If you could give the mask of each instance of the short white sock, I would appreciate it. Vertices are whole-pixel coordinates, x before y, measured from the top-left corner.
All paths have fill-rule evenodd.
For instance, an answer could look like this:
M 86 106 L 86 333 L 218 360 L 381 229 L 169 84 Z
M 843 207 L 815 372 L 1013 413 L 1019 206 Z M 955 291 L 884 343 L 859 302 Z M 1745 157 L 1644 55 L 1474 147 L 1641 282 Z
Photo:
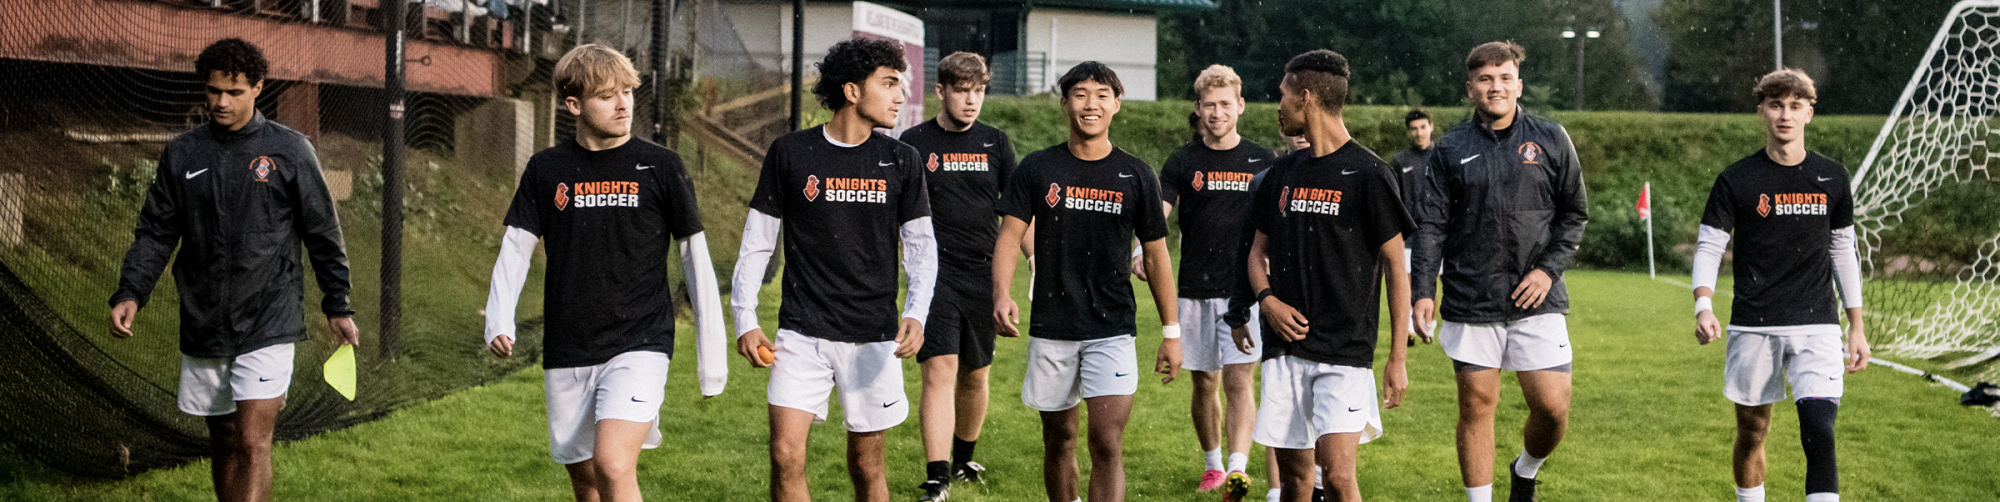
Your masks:
M 1324 489 L 1324 480 L 1325 478 L 1323 468 L 1315 464 L 1314 473 L 1314 487 L 1317 489 Z
M 1222 470 L 1224 466 L 1222 454 L 1220 449 L 1215 449 L 1204 452 L 1206 470 L 1213 471 Z
M 1736 487 L 1735 490 L 1738 502 L 1765 502 L 1765 489 L 1763 485 L 1749 488 Z
M 1282 490 L 1278 488 L 1272 488 L 1267 492 L 1267 496 L 1266 498 L 1267 502 L 1278 502 L 1281 500 Z
M 1542 466 L 1546 459 L 1542 458 L 1536 458 L 1528 454 L 1524 449 L 1518 457 L 1515 463 L 1515 473 L 1523 477 L 1531 479 L 1536 478 L 1540 467 Z
M 1468 498 L 1468 502 L 1492 502 L 1492 495 L 1493 485 L 1489 485 L 1478 487 L 1472 487 L 1466 488 L 1466 493 Z
M 1227 471 L 1235 472 L 1238 471 L 1246 471 L 1247 465 L 1247 454 L 1241 453 L 1232 453 L 1228 456 L 1227 465 Z
M 1819 493 L 1815 493 L 1807 494 L 1806 498 L 1806 502 L 1839 502 L 1840 498 L 1839 494 L 1835 492 L 1821 492 Z

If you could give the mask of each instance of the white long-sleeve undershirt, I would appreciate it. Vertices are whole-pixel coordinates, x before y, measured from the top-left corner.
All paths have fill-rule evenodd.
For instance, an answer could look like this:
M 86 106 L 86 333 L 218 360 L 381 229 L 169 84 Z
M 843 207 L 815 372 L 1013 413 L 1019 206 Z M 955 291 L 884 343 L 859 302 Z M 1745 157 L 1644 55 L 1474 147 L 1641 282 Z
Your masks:
M 1851 309 L 1863 307 L 1861 265 L 1859 260 L 1856 242 L 1857 237 L 1853 225 L 1833 230 L 1832 241 L 1829 250 L 1835 272 L 1836 285 L 1840 291 L 1843 307 Z
M 1832 238 L 1828 249 L 1834 270 L 1835 280 L 1843 308 L 1863 308 L 1861 267 L 1856 246 L 1856 236 L 1853 226 L 1832 230 Z M 1729 232 L 1709 225 L 1702 225 L 1699 229 L 1697 248 L 1693 261 L 1691 284 L 1694 289 L 1706 287 L 1715 292 L 1723 255 L 1731 236 Z M 1831 332 L 1837 334 L 1838 324 L 1743 328 L 1732 324 L 1728 329 L 1735 331 L 1751 331 L 1771 335 L 1816 334 Z
M 538 236 L 524 229 L 510 226 L 505 230 L 500 251 L 490 279 L 489 294 L 485 310 L 486 318 L 484 334 L 484 342 L 490 346 L 496 338 L 503 336 L 517 340 L 515 322 L 519 297 L 529 271 L 533 252 L 539 240 Z

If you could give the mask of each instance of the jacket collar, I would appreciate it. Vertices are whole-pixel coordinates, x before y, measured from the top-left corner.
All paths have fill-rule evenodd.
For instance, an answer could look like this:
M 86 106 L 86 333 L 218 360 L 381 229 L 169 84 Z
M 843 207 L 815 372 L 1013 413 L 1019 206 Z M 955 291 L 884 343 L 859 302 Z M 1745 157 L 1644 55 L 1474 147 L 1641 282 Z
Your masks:
M 253 136 L 267 126 L 267 120 L 260 111 L 255 111 L 252 118 L 241 129 L 233 131 L 212 121 L 207 126 L 212 136 L 220 142 L 232 142 Z

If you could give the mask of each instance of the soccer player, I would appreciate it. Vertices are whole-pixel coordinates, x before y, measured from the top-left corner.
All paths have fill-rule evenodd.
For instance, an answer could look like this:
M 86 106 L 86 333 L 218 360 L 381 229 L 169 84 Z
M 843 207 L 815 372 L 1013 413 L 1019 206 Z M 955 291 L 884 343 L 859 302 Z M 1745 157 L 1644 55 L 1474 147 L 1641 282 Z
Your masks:
M 1814 118 L 1815 82 L 1797 69 L 1784 69 L 1764 75 L 1753 89 L 1766 133 L 1766 147 L 1727 167 L 1714 182 L 1702 220 L 1693 270 L 1697 342 L 1706 345 L 1728 334 L 1724 394 L 1735 405 L 1736 436 L 1732 463 L 1738 501 L 1765 501 L 1765 440 L 1774 403 L 1785 398 L 1788 382 L 1796 402 L 1806 466 L 1805 492 L 1807 502 L 1839 501 L 1834 427 L 1844 387 L 1843 374 L 1866 369 L 1871 353 L 1863 328 L 1862 282 L 1853 221 L 1853 204 L 1846 167 L 1805 149 L 1805 127 Z M 1733 234 L 1736 239 L 1736 284 L 1730 325 L 1721 326 L 1711 306 L 1722 255 Z M 1833 305 L 1837 299 L 1844 308 L 1848 324 L 1845 344 Z
M 939 249 L 938 280 L 922 347 L 917 354 L 923 383 L 919 412 L 926 462 L 923 502 L 947 500 L 952 480 L 982 483 L 984 467 L 971 460 L 986 416 L 988 400 L 988 371 L 994 355 L 996 336 L 990 315 L 992 250 L 998 235 L 997 200 L 1012 172 L 1016 156 L 1006 133 L 977 121 L 991 77 L 983 58 L 974 53 L 962 52 L 947 56 L 938 62 L 936 92 L 943 109 L 935 119 L 905 130 L 899 139 L 917 149 L 922 159 Z
M 1283 497 L 1290 502 L 1308 502 L 1314 462 L 1324 466 L 1324 485 L 1340 501 L 1362 500 L 1356 476 L 1357 446 L 1382 435 L 1380 407 L 1397 408 L 1408 385 L 1405 363 L 1409 305 L 1407 275 L 1389 272 L 1402 269 L 1402 234 L 1414 227 L 1398 198 L 1396 178 L 1376 154 L 1352 141 L 1341 114 L 1351 74 L 1346 58 L 1329 50 L 1316 50 L 1294 57 L 1286 66 L 1279 113 L 1281 133 L 1308 137 L 1313 147 L 1272 168 L 1261 181 L 1249 222 L 1257 233 L 1247 259 L 1249 280 L 1265 319 L 1289 344 L 1289 354 L 1265 364 L 1263 400 L 1255 431 L 1257 442 L 1278 450 Z M 1379 322 L 1378 304 L 1386 278 L 1392 337 L 1380 403 L 1372 369 Z
M 640 501 L 636 462 L 641 449 L 657 448 L 662 439 L 657 423 L 674 346 L 676 307 L 664 257 L 677 245 L 694 310 L 700 385 L 704 396 L 720 395 L 727 380 L 727 352 L 720 301 L 692 182 L 676 152 L 632 136 L 633 91 L 641 81 L 631 62 L 623 54 L 599 44 L 574 47 L 557 62 L 553 77 L 564 109 L 576 117 L 575 137 L 531 157 L 505 219 L 505 233 L 491 279 L 485 335 L 489 351 L 502 358 L 512 355 L 516 335 L 515 312 L 538 239 L 546 245 L 544 369 L 551 456 L 568 471 L 576 500 Z
M 1149 283 L 1164 330 L 1153 368 L 1168 384 L 1178 376 L 1181 357 L 1174 282 L 1164 238 L 1167 234 L 1156 176 L 1143 161 L 1111 145 L 1109 127 L 1120 106 L 1123 87 L 1114 71 L 1093 60 L 1076 65 L 1058 80 L 1070 133 L 1068 140 L 1025 157 L 999 204 L 1003 222 L 993 255 L 993 319 L 1002 336 L 1018 337 L 1019 307 L 1010 295 L 1017 247 L 1030 223 L 1037 225 L 1035 249 L 1042 261 L 1035 270 L 1027 370 L 1022 393 L 1023 403 L 1041 412 L 1044 448 L 1044 486 L 1050 502 L 1078 501 L 1078 469 L 1074 453 L 1081 402 L 1089 408 L 1088 446 L 1093 473 L 1087 498 L 1094 502 L 1122 502 L 1125 494 L 1123 438 L 1138 383 L 1135 327 L 1136 306 L 1129 279 L 1128 251 L 1135 235 L 1143 247 L 1144 265 L 1154 279 Z
M 349 304 L 349 273 L 339 221 L 314 150 L 306 136 L 266 118 L 254 108 L 270 65 L 259 47 L 231 37 L 208 45 L 195 60 L 196 74 L 203 79 L 209 123 L 178 135 L 165 146 L 134 231 L 134 241 L 124 259 L 119 285 L 110 299 L 110 334 L 118 339 L 134 336 L 130 326 L 171 259 L 180 299 L 180 348 L 182 361 L 177 408 L 204 418 L 210 435 L 212 480 L 217 498 L 224 502 L 270 500 L 272 473 L 271 451 L 276 418 L 285 403 L 294 367 L 295 344 L 305 339 L 301 246 L 307 251 L 322 297 L 320 308 L 336 344 L 359 346 L 359 336 Z
M 1566 130 L 1557 123 L 1521 112 L 1517 103 L 1521 93 L 1520 65 L 1525 51 L 1510 41 L 1475 46 L 1466 59 L 1468 97 L 1474 102 L 1475 118 L 1451 129 L 1436 143 L 1419 193 L 1418 229 L 1413 250 L 1415 320 L 1420 325 L 1430 323 L 1437 309 L 1437 277 L 1442 276 L 1443 311 L 1438 340 L 1453 362 L 1458 391 L 1457 447 L 1462 478 L 1470 502 L 1488 502 L 1492 496 L 1494 415 L 1503 371 L 1516 371 L 1529 412 L 1523 431 L 1523 452 L 1509 465 L 1512 502 L 1535 501 L 1538 471 L 1567 430 L 1570 401 L 1572 352 L 1565 319 L 1569 303 L 1562 276 L 1574 259 L 1587 217 L 1584 186 L 1576 153 Z
M 1191 411 L 1196 436 L 1206 463 L 1196 491 L 1211 491 L 1231 481 L 1232 491 L 1248 489 L 1249 478 L 1245 475 L 1256 413 L 1254 372 L 1259 353 L 1239 351 L 1231 335 L 1231 325 L 1223 321 L 1228 309 L 1229 287 L 1242 281 L 1244 257 L 1237 250 L 1243 224 L 1250 215 L 1250 179 L 1270 165 L 1271 151 L 1241 137 L 1236 126 L 1244 107 L 1241 78 L 1228 66 L 1211 65 L 1195 78 L 1197 129 L 1201 139 L 1175 150 L 1166 161 L 1160 177 L 1162 199 L 1170 215 L 1174 205 L 1181 207 L 1181 254 L 1177 311 L 1183 331 L 1183 369 L 1190 370 L 1194 388 Z M 1221 447 L 1226 432 L 1228 444 L 1226 471 Z M 1245 325 L 1257 326 L 1257 314 L 1253 311 Z M 1220 397 L 1227 397 L 1226 414 Z
M 1410 140 L 1409 147 L 1396 153 L 1391 160 L 1391 166 L 1400 171 L 1399 186 L 1405 208 L 1412 214 L 1417 213 L 1417 202 L 1413 188 L 1421 184 L 1428 165 L 1428 158 L 1433 144 L 1432 135 L 1434 129 L 1429 114 L 1421 109 L 1412 109 L 1405 116 L 1406 135 Z M 1413 324 L 1415 335 L 1426 343 L 1431 343 L 1435 323 Z M 1405 241 L 1406 247 L 1403 252 L 1407 266 L 1413 254 L 1408 246 L 1413 241 Z M 1405 273 L 1411 273 L 1406 267 Z
M 905 98 L 904 55 L 899 45 L 881 40 L 853 39 L 834 44 L 818 67 L 822 77 L 812 90 L 824 107 L 835 112 L 827 125 L 785 134 L 772 143 L 751 201 L 731 290 L 740 353 L 756 367 L 772 367 L 768 388 L 772 500 L 794 502 L 809 500 L 805 468 L 809 426 L 826 418 L 831 392 L 838 386 L 847 431 L 847 469 L 859 501 L 884 502 L 890 499 L 884 469 L 885 430 L 902 423 L 909 414 L 900 359 L 916 355 L 924 343 L 924 331 L 939 266 L 922 162 L 916 149 L 872 129 L 893 127 Z M 759 289 L 782 228 L 785 270 L 775 343 L 760 328 L 757 311 Z M 899 239 L 903 269 L 908 277 L 907 299 L 897 315 L 897 267 Z

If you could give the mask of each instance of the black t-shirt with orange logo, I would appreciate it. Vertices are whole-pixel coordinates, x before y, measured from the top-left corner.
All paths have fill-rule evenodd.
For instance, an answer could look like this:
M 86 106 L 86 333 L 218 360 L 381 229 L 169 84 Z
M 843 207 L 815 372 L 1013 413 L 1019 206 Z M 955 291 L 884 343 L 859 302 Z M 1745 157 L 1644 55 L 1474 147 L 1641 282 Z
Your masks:
M 1812 152 L 1797 166 L 1781 166 L 1760 150 L 1725 168 L 1713 184 L 1701 224 L 1733 233 L 1735 290 L 1730 324 L 1744 326 L 1786 326 L 1839 323 L 1838 308 L 1833 286 L 1833 270 L 1830 250 L 1833 230 L 1853 225 L 1853 207 L 1846 168 L 1831 160 Z
M 1381 244 L 1415 228 L 1398 195 L 1398 175 L 1374 153 L 1351 141 L 1331 153 L 1315 159 L 1306 155 L 1289 156 L 1264 175 L 1254 199 L 1250 225 L 1265 235 L 1273 296 L 1305 315 L 1311 328 L 1305 339 L 1291 345 L 1290 354 L 1313 362 L 1358 367 L 1372 367 L 1378 330 L 1382 279 Z
M 1182 147 L 1167 159 L 1160 176 L 1162 200 L 1179 208 L 1181 261 L 1177 282 L 1180 297 L 1202 299 L 1227 297 L 1232 287 L 1243 280 L 1246 268 L 1244 258 L 1237 251 L 1244 222 L 1249 214 L 1251 201 L 1250 180 L 1257 173 L 1267 168 L 1274 155 L 1269 150 L 1246 140 L 1229 150 L 1215 150 L 1198 141 Z
M 785 267 L 778 327 L 813 337 L 848 343 L 870 343 L 894 340 L 902 314 L 898 305 L 900 225 L 931 214 L 920 162 L 915 148 L 876 132 L 860 145 L 845 148 L 828 142 L 822 126 L 786 134 L 772 143 L 749 207 L 782 220 Z
M 546 368 L 582 367 L 604 363 L 621 352 L 652 351 L 673 354 L 675 306 L 668 274 L 668 258 L 672 242 L 703 231 L 693 185 L 676 152 L 635 137 L 617 148 L 589 152 L 572 139 L 532 156 L 503 223 L 541 236 L 546 252 L 544 362 Z
M 1158 182 L 1150 165 L 1116 147 L 1103 159 L 1088 161 L 1076 158 L 1065 144 L 1058 144 L 1025 157 L 1000 202 L 1000 213 L 1035 224 L 1036 265 L 1030 335 L 1047 339 L 1079 341 L 1135 334 L 1136 307 L 1130 278 L 1130 260 L 1133 236 L 1144 242 L 1165 238 L 1167 230 L 1162 212 Z
M 923 163 L 939 248 L 939 284 L 957 294 L 948 298 L 962 298 L 985 305 L 990 301 L 992 252 L 998 235 L 996 208 L 998 197 L 1012 174 L 1015 163 L 1015 153 L 1005 132 L 976 121 L 968 130 L 961 132 L 946 131 L 932 119 L 904 131 L 899 138 L 916 149 Z

